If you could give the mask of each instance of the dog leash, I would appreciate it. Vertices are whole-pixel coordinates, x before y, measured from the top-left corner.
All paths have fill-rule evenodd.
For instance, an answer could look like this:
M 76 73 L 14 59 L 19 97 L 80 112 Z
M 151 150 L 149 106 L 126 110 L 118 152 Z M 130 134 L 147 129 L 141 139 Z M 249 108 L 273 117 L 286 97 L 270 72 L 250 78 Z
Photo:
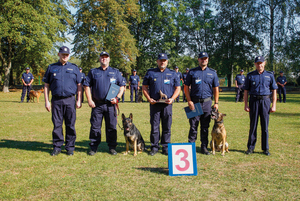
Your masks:
M 116 110 L 115 114 L 117 122 L 118 125 L 121 130 L 124 130 L 124 128 L 122 128 L 119 124 L 117 117 L 119 116 L 120 112 L 119 107 L 117 102 L 115 105 L 115 112 Z

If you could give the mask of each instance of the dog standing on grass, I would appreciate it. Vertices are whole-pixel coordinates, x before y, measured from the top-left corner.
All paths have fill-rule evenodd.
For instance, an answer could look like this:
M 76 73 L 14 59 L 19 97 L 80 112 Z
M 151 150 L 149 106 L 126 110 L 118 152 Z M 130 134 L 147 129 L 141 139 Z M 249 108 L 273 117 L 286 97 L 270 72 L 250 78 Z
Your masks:
M 225 127 L 223 121 L 224 116 L 226 116 L 226 114 L 223 114 L 212 108 L 211 115 L 211 119 L 215 120 L 214 126 L 211 133 L 212 137 L 210 144 L 212 150 L 212 154 L 215 155 L 215 151 L 221 151 L 221 155 L 223 156 L 225 155 L 225 151 L 228 152 L 229 152 L 228 148 L 228 144 L 226 140 L 227 137 Z
M 134 151 L 134 156 L 137 156 L 137 151 L 138 151 L 142 152 L 145 148 L 145 144 L 140 132 L 132 122 L 133 118 L 133 116 L 131 112 L 129 118 L 126 118 L 123 112 L 122 116 L 122 119 L 124 131 L 124 135 L 126 142 L 126 151 L 124 155 L 127 155 L 129 151 L 129 147 L 133 149 Z
M 41 89 L 37 91 L 35 91 L 31 90 L 29 94 L 30 103 L 31 102 L 35 102 L 34 99 L 35 97 L 37 99 L 37 103 L 39 103 L 39 97 L 40 97 L 43 92 L 44 94 L 44 88 Z

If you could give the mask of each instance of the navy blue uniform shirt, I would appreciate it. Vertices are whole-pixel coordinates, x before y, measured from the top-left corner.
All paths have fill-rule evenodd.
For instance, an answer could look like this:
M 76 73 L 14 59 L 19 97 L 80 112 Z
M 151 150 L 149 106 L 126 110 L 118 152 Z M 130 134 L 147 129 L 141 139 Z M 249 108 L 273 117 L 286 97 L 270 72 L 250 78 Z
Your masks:
M 140 80 L 138 75 L 133 76 L 135 75 L 131 75 L 129 79 L 131 85 L 137 85 Z
M 91 69 L 86 77 L 84 84 L 84 86 L 92 87 L 91 88 L 93 101 L 105 101 L 105 99 L 110 87 L 110 83 L 113 83 L 119 86 L 125 86 L 126 84 L 127 83 L 123 81 L 123 78 L 121 74 L 118 69 L 114 68 L 113 68 L 109 66 L 104 71 L 102 67 Z
M 162 73 L 158 67 L 157 68 L 149 69 L 147 71 L 143 81 L 143 85 L 148 85 L 149 87 L 149 96 L 155 100 L 159 100 L 160 96 L 159 92 L 160 90 L 165 94 L 166 94 L 168 98 L 171 98 L 175 90 L 175 87 L 179 87 L 180 85 L 180 80 L 177 75 L 176 77 L 176 72 L 167 68 L 166 68 Z
M 50 85 L 50 89 L 53 97 L 54 96 L 69 97 L 76 94 L 77 92 L 77 86 L 81 81 L 81 74 L 79 70 L 77 65 L 72 63 L 68 62 L 64 65 L 59 61 L 60 62 L 54 63 L 49 65 L 45 74 L 43 78 L 43 82 L 47 83 Z
M 85 83 L 84 82 L 86 77 L 84 73 L 82 71 L 81 74 L 81 84 Z
M 192 69 L 188 72 L 185 84 L 186 85 L 191 87 L 190 95 L 192 99 L 203 99 L 214 96 L 213 95 L 213 88 L 219 86 L 219 80 L 215 70 L 211 69 L 212 68 L 206 67 L 203 71 L 200 66 L 197 67 Z
M 184 73 L 183 76 L 183 80 L 185 85 L 187 74 L 188 73 Z
M 243 85 L 245 81 L 245 76 L 240 74 L 238 74 L 237 76 L 236 74 L 235 80 L 236 80 L 238 85 Z
M 277 81 L 275 81 L 280 83 L 281 84 L 285 84 L 283 83 L 287 82 L 286 77 L 284 76 L 279 76 L 278 78 L 277 76 Z
M 175 71 L 176 74 L 180 80 L 183 79 L 182 73 L 181 72 L 177 72 Z
M 27 75 L 27 73 L 23 73 L 22 76 L 22 78 L 26 84 L 30 83 L 30 81 L 34 79 L 33 75 L 29 72 Z
M 259 74 L 257 70 L 256 70 L 247 74 L 247 75 L 243 89 L 249 91 L 249 95 L 269 95 L 271 94 L 271 90 L 274 90 L 278 88 L 276 84 L 275 79 L 272 73 L 273 72 L 266 71 L 266 70 L 261 74 Z

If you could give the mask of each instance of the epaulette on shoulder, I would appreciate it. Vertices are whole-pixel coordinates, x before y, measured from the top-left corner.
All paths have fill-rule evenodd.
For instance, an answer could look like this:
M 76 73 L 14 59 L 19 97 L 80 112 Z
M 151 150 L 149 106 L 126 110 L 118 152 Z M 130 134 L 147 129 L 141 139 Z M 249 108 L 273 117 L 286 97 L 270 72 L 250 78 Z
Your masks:
M 266 72 L 271 74 L 274 75 L 274 71 L 266 71 Z
M 71 64 L 76 66 L 77 68 L 78 66 L 78 65 L 74 63 L 71 63 Z
M 252 71 L 247 74 L 248 75 L 252 74 L 257 70 L 253 71 Z
M 209 67 L 206 67 L 209 69 L 215 72 L 218 72 L 216 70 Z

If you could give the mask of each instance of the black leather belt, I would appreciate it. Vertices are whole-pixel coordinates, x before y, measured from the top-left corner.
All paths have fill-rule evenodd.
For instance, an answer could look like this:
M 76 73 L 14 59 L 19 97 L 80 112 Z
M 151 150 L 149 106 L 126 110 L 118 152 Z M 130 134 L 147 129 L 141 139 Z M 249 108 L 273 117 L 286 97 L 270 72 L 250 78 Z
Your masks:
M 74 95 L 69 96 L 65 97 L 66 96 L 60 96 L 54 95 L 53 97 L 56 99 L 64 99 L 74 96 Z
M 257 100 L 261 100 L 270 98 L 269 95 L 251 95 L 250 98 L 257 99 Z
M 193 102 L 196 103 L 200 102 L 201 103 L 207 102 L 213 99 L 210 98 L 212 97 L 207 97 L 209 98 L 201 99 L 192 99 Z
M 93 100 L 95 104 L 101 104 L 106 103 L 110 103 L 110 101 L 106 100 Z

